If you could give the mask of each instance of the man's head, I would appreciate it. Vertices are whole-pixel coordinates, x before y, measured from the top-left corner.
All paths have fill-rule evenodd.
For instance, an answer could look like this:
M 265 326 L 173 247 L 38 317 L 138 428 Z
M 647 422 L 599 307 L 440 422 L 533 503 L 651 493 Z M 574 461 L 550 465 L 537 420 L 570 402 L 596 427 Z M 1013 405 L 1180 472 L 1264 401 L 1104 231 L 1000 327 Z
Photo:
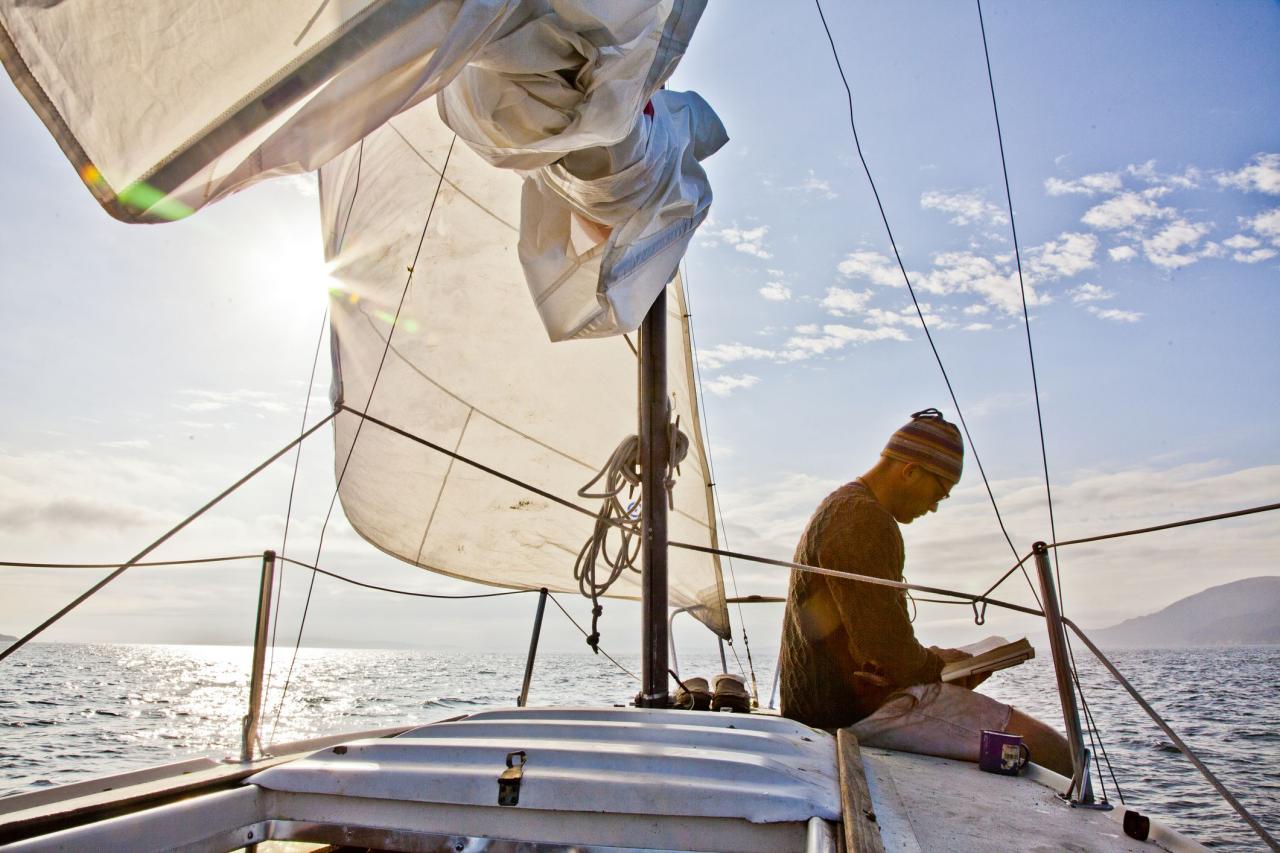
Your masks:
M 930 408 L 912 415 L 912 419 L 892 435 L 882 452 L 880 461 L 871 473 L 873 491 L 898 522 L 906 524 L 923 515 L 936 510 L 939 503 L 947 498 L 951 490 L 961 477 L 963 462 L 963 441 L 956 426 L 946 421 L 936 409 Z

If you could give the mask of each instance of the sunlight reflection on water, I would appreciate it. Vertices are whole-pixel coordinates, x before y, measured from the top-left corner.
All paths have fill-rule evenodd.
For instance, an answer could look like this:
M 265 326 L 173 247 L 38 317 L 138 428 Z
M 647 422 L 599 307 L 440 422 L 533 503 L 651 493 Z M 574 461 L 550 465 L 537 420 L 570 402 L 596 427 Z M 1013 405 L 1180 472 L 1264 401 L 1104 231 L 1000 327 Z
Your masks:
M 0 686 L 0 796 L 199 755 L 219 758 L 238 753 L 241 721 L 246 709 L 251 651 L 245 647 L 34 644 L 7 662 L 11 675 Z M 265 705 L 262 741 L 280 743 L 326 734 L 433 721 L 484 708 L 513 706 L 524 669 L 524 656 L 384 650 L 302 649 L 277 726 L 275 719 L 287 663 L 278 661 Z M 1116 652 L 1113 659 L 1230 788 L 1275 833 L 1280 827 L 1280 647 L 1194 650 L 1137 650 Z M 1131 804 L 1218 849 L 1257 850 L 1253 834 L 1100 667 L 1081 659 L 1081 678 L 1120 784 Z M 637 685 L 601 656 L 550 654 L 539 657 L 530 696 L 530 705 L 608 705 L 628 703 Z M 1061 720 L 1050 661 L 1043 657 L 995 675 L 983 690 L 1058 726 Z M 710 675 L 719 670 L 718 657 L 682 656 L 683 672 Z M 763 701 L 767 701 L 773 664 L 766 660 L 757 671 Z M 622 660 L 623 664 L 638 671 L 638 661 Z

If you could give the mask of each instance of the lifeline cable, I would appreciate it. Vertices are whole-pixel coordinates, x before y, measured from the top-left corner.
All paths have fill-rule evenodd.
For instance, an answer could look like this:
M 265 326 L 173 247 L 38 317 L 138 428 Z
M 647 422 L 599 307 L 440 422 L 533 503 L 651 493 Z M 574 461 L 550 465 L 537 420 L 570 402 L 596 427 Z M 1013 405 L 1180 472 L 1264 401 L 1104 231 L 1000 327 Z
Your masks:
M 1280 509 L 1280 502 L 1255 507 L 1146 527 L 1052 543 L 1045 547 L 1055 549 L 1074 545 L 1125 537 L 1227 519 L 1276 510 Z
M 377 585 L 357 580 L 311 564 L 289 558 L 279 558 L 284 562 L 299 566 L 358 587 L 404 596 L 430 599 L 461 600 L 492 598 L 540 592 L 540 589 L 516 589 L 487 593 L 457 594 L 427 593 Z
M 829 42 L 836 65 L 847 95 L 850 123 L 857 152 L 872 191 L 898 265 L 913 302 L 922 327 L 939 368 L 978 468 L 1001 530 L 1016 559 L 1018 553 L 1006 528 L 981 460 L 970 434 L 951 382 L 929 329 L 890 227 L 885 210 L 864 155 L 857 132 L 854 114 L 851 89 L 846 78 L 833 37 L 827 24 L 820 0 L 814 0 Z M 1034 594 L 1034 588 L 1028 575 L 1027 580 Z
M 262 553 L 253 554 L 157 561 L 137 561 L 132 563 L 132 567 L 153 567 L 200 564 L 246 560 L 250 559 L 262 560 Z M 113 569 L 121 567 L 119 562 L 107 563 L 45 563 L 0 561 L 0 567 L 54 569 Z
M 371 383 L 364 408 L 368 411 L 389 351 L 428 230 L 457 138 L 454 133 L 439 173 L 440 177 L 428 210 L 412 262 L 408 267 L 408 273 L 395 314 L 392 319 L 381 358 Z M 325 533 L 366 417 L 361 415 L 338 477 L 318 539 L 315 562 L 319 564 Z M 312 572 L 299 626 L 297 639 L 273 724 L 271 740 L 273 740 L 299 651 L 315 583 L 316 573 Z M 335 413 L 347 407 L 335 408 Z
M 90 597 L 136 564 L 153 551 L 289 451 L 296 445 L 325 425 L 336 416 L 336 412 L 331 414 L 258 465 L 248 473 L 149 545 L 128 561 L 118 566 L 115 570 L 25 635 L 12 643 L 0 653 L 0 661 L 5 659 Z

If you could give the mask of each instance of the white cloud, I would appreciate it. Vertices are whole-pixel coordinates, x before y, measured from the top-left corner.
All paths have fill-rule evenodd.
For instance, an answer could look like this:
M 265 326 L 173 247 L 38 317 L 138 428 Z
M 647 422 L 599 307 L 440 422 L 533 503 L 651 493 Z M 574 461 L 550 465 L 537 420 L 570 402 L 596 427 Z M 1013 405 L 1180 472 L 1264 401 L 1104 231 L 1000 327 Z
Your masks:
M 963 309 L 963 313 L 970 316 L 979 315 L 984 315 L 989 313 L 990 307 L 984 304 L 978 303 L 967 306 Z
M 1260 246 L 1260 241 L 1254 238 L 1242 234 L 1238 234 L 1223 241 L 1223 245 L 1236 250 L 1243 250 L 1256 248 Z
M 1280 207 L 1260 213 L 1251 219 L 1244 220 L 1245 225 L 1261 237 L 1269 241 L 1274 245 L 1280 246 Z
M 956 193 L 947 193 L 939 191 L 928 191 L 922 194 L 920 201 L 922 208 L 936 210 L 952 214 L 950 222 L 956 225 L 968 225 L 976 222 L 989 225 L 1007 224 L 1008 218 L 1002 209 L 986 200 L 981 192 L 976 191 Z
M 901 287 L 905 286 L 900 269 L 887 257 L 874 251 L 861 251 L 851 253 L 837 265 L 838 272 L 846 278 L 867 280 L 876 285 L 891 287 Z
M 196 398 L 190 402 L 172 404 L 179 410 L 189 412 L 207 412 L 223 410 L 235 406 L 242 406 L 273 413 L 285 413 L 293 411 L 292 407 L 279 402 L 275 393 L 246 389 L 224 392 L 195 389 L 188 389 L 178 392 L 184 396 Z
M 1220 185 L 1245 191 L 1256 191 L 1271 195 L 1280 195 L 1280 153 L 1259 153 L 1252 158 L 1250 164 L 1235 172 L 1230 172 L 1217 175 L 1215 179 Z
M 771 359 L 775 357 L 775 353 L 771 350 L 734 343 L 735 344 L 722 344 L 706 349 L 699 350 L 697 357 L 700 367 L 705 370 L 715 370 L 734 362 L 744 360 L 754 360 Z
M 148 449 L 151 445 L 151 441 L 144 439 L 135 439 L 133 440 L 123 440 L 103 442 L 99 446 L 116 449 Z
M 1143 313 L 1120 310 L 1121 309 L 1101 309 L 1090 304 L 1088 311 L 1101 319 L 1117 322 L 1130 323 L 1135 323 L 1141 320 L 1144 315 Z
M 750 374 L 745 374 L 738 376 L 726 375 L 703 381 L 702 385 L 704 390 L 721 397 L 727 397 L 737 390 L 751 388 L 760 381 L 758 377 Z
M 870 329 L 839 324 L 827 324 L 822 326 L 820 334 L 801 334 L 788 339 L 782 357 L 789 361 L 797 361 L 843 349 L 850 345 L 859 345 L 883 340 L 906 341 L 911 340 L 904 332 L 896 328 L 886 326 Z
M 1179 219 L 1167 225 L 1152 237 L 1142 241 L 1144 252 L 1148 261 L 1157 266 L 1171 270 L 1187 266 L 1196 262 L 1203 254 L 1194 250 L 1199 242 L 1211 229 L 1203 223 L 1192 223 Z
M 868 325 L 877 326 L 896 326 L 913 327 L 919 324 L 922 313 L 926 323 L 932 328 L 949 328 L 953 325 L 932 310 L 932 306 L 927 303 L 922 303 L 918 314 L 914 306 L 907 306 L 896 312 L 877 308 L 870 308 L 864 314 L 864 320 Z
M 934 268 L 927 275 L 918 277 L 919 286 L 924 291 L 943 296 L 959 293 L 977 293 L 991 306 L 1007 314 L 1016 315 L 1022 312 L 1022 297 L 1016 273 L 1002 271 L 991 259 L 966 252 L 951 252 L 934 256 Z M 1037 292 L 1032 282 L 1027 280 L 1025 288 L 1028 307 L 1049 302 L 1048 297 Z
M 799 185 L 785 188 L 790 191 L 798 191 L 818 196 L 830 200 L 839 196 L 832 190 L 828 181 L 818 178 L 813 170 L 809 170 L 808 175 Z
M 872 295 L 872 291 L 855 291 L 838 287 L 829 287 L 820 305 L 831 314 L 837 316 L 844 316 L 864 310 Z
M 1090 283 L 1085 283 L 1070 291 L 1073 302 L 1078 304 L 1091 302 L 1108 300 L 1114 297 L 1114 293 L 1106 290 L 1100 286 Z
M 1276 250 L 1268 248 L 1259 248 L 1246 252 L 1237 252 L 1233 253 L 1232 257 L 1235 261 L 1248 264 L 1258 263 L 1275 257 L 1279 254 Z
M 787 301 L 791 299 L 792 295 L 791 289 L 781 281 L 772 281 L 767 283 L 762 287 L 758 289 L 758 293 L 767 300 L 774 301 Z
M 1028 272 L 1036 279 L 1054 279 L 1071 277 L 1096 265 L 1093 259 L 1099 243 L 1098 238 L 1091 234 L 1070 232 L 1061 234 L 1057 239 L 1027 250 Z
M 1112 261 L 1121 262 L 1127 262 L 1137 257 L 1138 253 L 1136 249 L 1131 246 L 1124 245 L 1115 247 L 1108 250 L 1108 254 Z
M 1188 167 L 1182 174 L 1168 173 L 1162 173 L 1156 170 L 1156 160 L 1149 160 L 1142 164 L 1130 165 L 1126 167 L 1126 172 L 1130 175 L 1141 180 L 1150 185 L 1156 190 L 1156 195 L 1163 195 L 1168 192 L 1175 190 L 1193 189 L 1199 186 L 1201 175 L 1199 170 L 1194 167 Z
M 1102 172 L 1083 176 L 1075 180 L 1066 181 L 1055 178 L 1050 178 L 1045 181 L 1045 188 L 1049 195 L 1054 196 L 1077 194 L 1091 196 L 1097 193 L 1116 193 L 1122 188 L 1121 176 L 1115 172 Z
M 964 326 L 964 330 L 972 332 L 988 330 L 994 327 L 988 323 L 971 323 Z
M 1131 192 L 1124 192 L 1090 209 L 1082 216 L 1081 221 L 1088 225 L 1105 230 L 1118 230 L 1135 226 L 1151 219 L 1169 218 L 1176 212 L 1171 208 L 1161 207 L 1142 194 Z
M 291 175 L 278 179 L 306 198 L 318 198 L 317 172 L 308 173 Z
M 772 254 L 765 249 L 763 241 L 769 230 L 769 226 L 765 225 L 750 229 L 739 228 L 735 225 L 718 229 L 705 222 L 704 227 L 698 232 L 705 238 L 704 242 L 714 245 L 716 240 L 722 241 L 737 251 L 762 259 L 772 258 Z

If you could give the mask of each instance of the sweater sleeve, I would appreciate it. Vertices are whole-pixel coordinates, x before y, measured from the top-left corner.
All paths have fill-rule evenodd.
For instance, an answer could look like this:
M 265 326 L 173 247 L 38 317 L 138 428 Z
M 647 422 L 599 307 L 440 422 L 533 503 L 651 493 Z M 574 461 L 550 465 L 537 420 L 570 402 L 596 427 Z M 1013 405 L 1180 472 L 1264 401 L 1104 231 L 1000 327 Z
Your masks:
M 895 688 L 939 680 L 943 659 L 917 642 L 908 614 L 903 591 L 890 587 L 829 577 L 825 577 L 840 620 L 850 640 L 852 658 L 870 665 L 870 669 L 884 675 Z M 901 580 L 902 553 L 901 538 L 892 521 L 878 511 L 862 507 L 829 528 L 819 547 L 819 566 L 893 580 Z

